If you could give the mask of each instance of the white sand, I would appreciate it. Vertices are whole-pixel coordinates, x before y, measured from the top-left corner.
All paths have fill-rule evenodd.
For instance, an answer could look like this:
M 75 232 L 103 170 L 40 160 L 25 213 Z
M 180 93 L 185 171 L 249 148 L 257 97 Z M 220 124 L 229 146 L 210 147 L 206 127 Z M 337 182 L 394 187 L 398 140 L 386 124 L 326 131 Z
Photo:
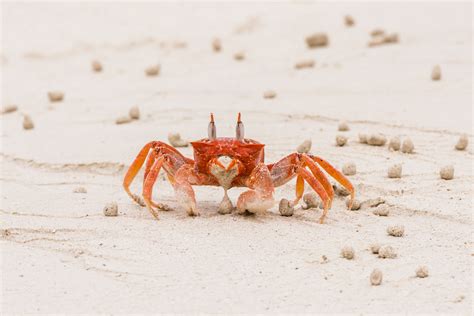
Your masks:
M 441 313 L 470 314 L 472 310 L 472 157 L 472 13 L 470 4 L 432 3 L 415 4 L 231 4 L 86 4 L 2 4 L 2 105 L 17 104 L 20 111 L 1 116 L 1 226 L 11 234 L 2 238 L 2 314 L 38 313 L 227 312 L 240 313 Z M 124 172 L 143 144 L 151 140 L 166 140 L 169 132 L 178 132 L 187 140 L 205 138 L 210 111 L 214 112 L 219 136 L 233 135 L 236 113 L 241 110 L 247 136 L 265 143 L 267 162 L 273 162 L 290 153 L 305 139 L 312 139 L 314 152 L 341 168 L 344 163 L 356 162 L 357 175 L 349 177 L 357 188 L 357 199 L 384 197 L 391 210 L 388 217 L 374 216 L 371 209 L 346 211 L 343 198 L 337 198 L 324 226 L 317 223 L 321 210 L 296 210 L 294 217 L 281 217 L 276 204 L 269 214 L 257 216 L 220 215 L 216 212 L 223 193 L 219 188 L 196 187 L 200 218 L 190 218 L 178 206 L 169 183 L 159 179 L 153 196 L 178 210 L 162 214 L 159 222 L 129 199 L 121 187 Z M 359 132 L 379 132 L 391 137 L 412 138 L 416 153 L 408 155 L 358 143 Z M 367 49 L 368 33 L 377 26 L 400 35 L 399 43 Z M 304 42 L 305 35 L 327 31 L 331 42 L 328 48 L 308 50 Z M 399 256 L 395 259 L 379 259 L 368 250 L 372 243 L 393 245 Z M 334 141 L 340 119 L 349 122 L 348 145 L 336 148 Z M 126 114 L 133 105 L 139 106 L 142 120 L 116 126 L 115 119 Z M 455 166 L 455 178 L 449 182 L 439 179 L 439 167 L 450 164 Z M 119 217 L 103 217 L 102 210 L 106 203 L 118 201 Z M 402 179 L 387 179 L 387 168 L 396 163 L 403 163 Z M 294 182 L 276 190 L 276 199 L 294 198 Z M 370 286 L 369 275 L 376 267 L 383 272 L 383 283 L 377 287 Z M 470 144 L 465 152 L 453 149 L 461 133 L 468 133 Z M 385 230 L 392 225 L 404 225 L 405 237 L 389 237 Z M 65 101 L 51 104 L 46 92 L 56 90 L 65 91 Z M 294 70 L 295 61 L 316 59 L 316 68 Z M 159 63 L 162 71 L 158 77 L 145 77 L 144 68 Z M 21 112 L 31 115 L 36 128 L 23 131 Z M 354 261 L 339 257 L 343 246 L 354 247 Z M 435 64 L 442 66 L 442 80 L 435 82 L 429 78 Z M 416 268 L 426 265 L 431 274 L 425 279 L 415 278 Z M 91 71 L 92 59 L 102 61 L 104 71 L 98 74 Z M 211 41 L 221 37 L 223 50 L 219 53 L 212 52 Z M 357 22 L 353 28 L 344 27 L 344 14 L 351 14 Z M 274 100 L 261 97 L 267 89 L 277 92 Z M 244 61 L 235 61 L 232 56 L 239 51 L 246 52 Z M 141 190 L 142 173 L 132 187 L 135 193 Z M 242 190 L 232 189 L 229 195 L 234 202 Z M 72 193 L 79 185 L 88 189 L 86 194 Z M 181 151 L 191 158 L 190 147 Z

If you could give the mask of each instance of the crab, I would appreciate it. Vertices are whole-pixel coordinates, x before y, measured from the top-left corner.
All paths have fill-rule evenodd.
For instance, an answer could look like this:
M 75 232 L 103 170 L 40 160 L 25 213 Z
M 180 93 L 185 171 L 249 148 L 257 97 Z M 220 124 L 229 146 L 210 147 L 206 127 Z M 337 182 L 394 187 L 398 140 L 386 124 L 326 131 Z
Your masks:
M 349 210 L 355 197 L 354 187 L 348 179 L 328 162 L 320 157 L 304 153 L 292 153 L 278 161 L 270 164 L 264 164 L 264 145 L 252 139 L 244 138 L 244 126 L 241 120 L 241 113 L 237 114 L 236 137 L 217 137 L 214 117 L 211 112 L 208 128 L 208 137 L 192 142 L 194 159 L 187 158 L 172 146 L 160 141 L 151 141 L 142 148 L 128 170 L 123 181 L 123 186 L 128 195 L 135 201 L 146 206 L 153 216 L 158 219 L 157 209 L 164 209 L 163 205 L 152 200 L 153 187 L 161 169 L 165 171 L 169 181 L 174 189 L 176 198 L 190 216 L 196 216 L 200 214 L 197 208 L 195 194 L 192 186 L 221 186 L 224 190 L 224 198 L 221 203 L 229 206 L 230 212 L 234 209 L 227 194 L 228 190 L 234 187 L 248 187 L 238 198 L 235 210 L 240 214 L 265 212 L 274 205 L 274 189 L 287 183 L 296 177 L 296 196 L 291 205 L 296 205 L 302 197 L 304 192 L 306 183 L 318 194 L 322 201 L 323 209 L 319 222 L 323 224 L 334 198 L 334 190 L 323 170 L 332 177 L 350 192 Z M 130 185 L 146 160 L 142 193 L 144 204 L 139 197 L 130 191 Z

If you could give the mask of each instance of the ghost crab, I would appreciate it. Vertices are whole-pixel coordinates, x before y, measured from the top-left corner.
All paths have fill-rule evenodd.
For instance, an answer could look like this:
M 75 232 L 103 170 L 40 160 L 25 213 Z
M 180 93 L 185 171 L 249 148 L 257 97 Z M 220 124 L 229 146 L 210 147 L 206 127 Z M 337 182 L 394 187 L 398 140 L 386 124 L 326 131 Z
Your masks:
M 253 213 L 266 211 L 274 205 L 274 188 L 281 186 L 296 177 L 296 197 L 293 202 L 295 206 L 303 195 L 305 182 L 319 195 L 323 203 L 323 213 L 318 222 L 323 223 L 334 197 L 334 189 L 321 168 L 329 174 L 351 193 L 350 209 L 355 193 L 353 186 L 345 176 L 325 160 L 317 156 L 301 153 L 293 153 L 273 164 L 264 164 L 264 145 L 254 140 L 244 138 L 244 126 L 239 112 L 237 120 L 236 138 L 216 137 L 216 127 L 212 112 L 208 128 L 208 137 L 191 143 L 194 151 L 194 160 L 185 157 L 173 147 L 160 141 L 151 141 L 142 148 L 126 173 L 123 183 L 124 189 L 133 200 L 139 203 L 139 198 L 129 190 L 130 185 L 140 169 L 146 160 L 142 195 L 146 206 L 153 216 L 158 219 L 157 209 L 162 209 L 162 205 L 152 200 L 152 189 L 161 168 L 165 170 L 168 178 L 174 189 L 176 198 L 191 217 L 199 215 L 196 205 L 195 195 L 192 186 L 197 185 L 221 186 L 225 192 L 224 201 L 231 205 L 226 191 L 233 187 L 245 187 L 249 188 L 238 197 L 236 208 L 237 212 L 241 214 L 248 212 Z

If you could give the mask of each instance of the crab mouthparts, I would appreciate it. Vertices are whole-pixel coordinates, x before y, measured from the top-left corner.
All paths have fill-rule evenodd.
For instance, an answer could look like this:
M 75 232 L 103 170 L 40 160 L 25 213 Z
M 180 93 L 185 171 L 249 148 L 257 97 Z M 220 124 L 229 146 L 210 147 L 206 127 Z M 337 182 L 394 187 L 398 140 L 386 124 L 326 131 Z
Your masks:
M 227 156 L 221 156 L 212 163 L 210 167 L 210 172 L 217 180 L 222 187 L 227 190 L 227 189 L 231 188 L 232 182 L 238 174 L 238 166 L 235 160 Z

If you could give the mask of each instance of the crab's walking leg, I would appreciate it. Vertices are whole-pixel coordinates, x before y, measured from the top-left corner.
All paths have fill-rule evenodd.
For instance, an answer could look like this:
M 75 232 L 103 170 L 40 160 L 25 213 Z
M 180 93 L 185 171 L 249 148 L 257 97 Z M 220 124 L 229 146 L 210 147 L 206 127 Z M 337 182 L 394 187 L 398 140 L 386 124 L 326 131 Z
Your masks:
M 293 200 L 293 205 L 295 205 L 299 202 L 303 195 L 304 191 L 304 178 L 298 174 L 296 182 L 296 186 L 295 190 L 296 192 L 296 197 L 294 201 Z
M 315 177 L 323 186 L 325 190 L 329 197 L 330 202 L 329 204 L 329 208 L 331 208 L 332 202 L 334 198 L 334 190 L 331 184 L 328 179 L 313 160 L 307 155 L 306 154 L 302 154 L 302 162 L 303 160 L 305 166 L 307 166 Z
M 348 208 L 349 210 L 350 208 L 351 210 L 355 195 L 355 191 L 353 186 L 349 180 L 340 172 L 331 165 L 330 163 L 323 159 L 319 157 L 310 155 L 309 157 L 313 159 L 315 161 L 330 175 L 336 180 L 345 188 L 350 192 L 351 198 Z
M 152 194 L 153 186 L 157 178 L 164 161 L 164 157 L 158 157 L 160 158 L 156 159 L 151 168 L 149 171 L 144 183 L 143 190 L 143 197 L 146 205 L 151 214 L 157 219 L 158 219 L 158 215 L 154 209 L 153 208 L 151 198 L 152 200 Z
M 322 185 L 316 179 L 310 172 L 303 167 L 298 167 L 297 170 L 298 175 L 301 175 L 304 179 L 316 192 L 321 198 L 323 203 L 323 213 L 319 220 L 319 221 L 322 225 L 329 209 L 330 205 L 330 199 L 327 193 Z
M 130 167 L 129 168 L 124 178 L 123 185 L 124 188 L 127 193 L 132 199 L 138 203 L 138 197 L 131 193 L 130 189 L 130 185 L 138 172 L 142 166 L 151 148 L 155 145 L 154 141 L 148 143 L 142 148 Z
M 274 188 L 273 181 L 268 167 L 264 164 L 258 164 L 252 172 L 246 185 L 250 189 L 242 193 L 239 197 L 237 203 L 237 213 L 242 214 L 246 211 L 253 213 L 266 211 L 274 205 L 274 197 L 273 199 Z

